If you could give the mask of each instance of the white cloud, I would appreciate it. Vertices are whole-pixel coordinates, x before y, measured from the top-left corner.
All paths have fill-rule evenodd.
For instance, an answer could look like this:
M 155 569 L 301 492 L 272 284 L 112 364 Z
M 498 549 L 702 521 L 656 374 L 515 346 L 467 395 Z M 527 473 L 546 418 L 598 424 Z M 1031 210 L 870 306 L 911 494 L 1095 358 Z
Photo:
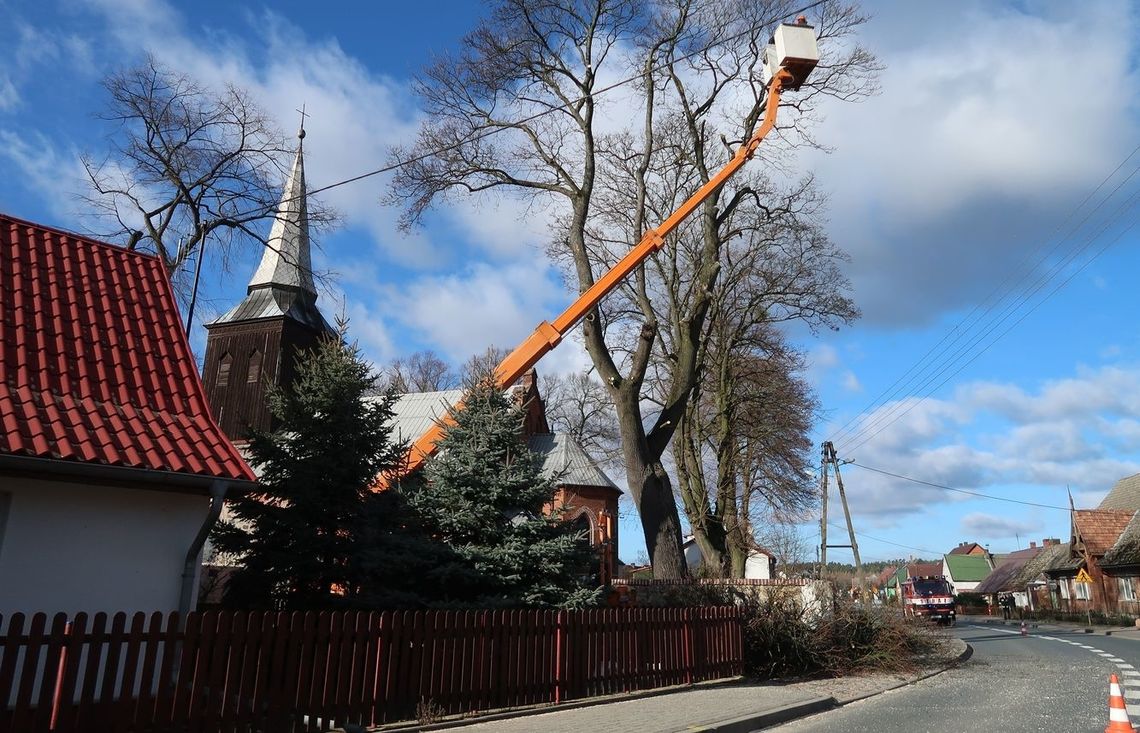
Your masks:
M 1058 506 L 1066 505 L 1063 490 L 1069 486 L 1079 498 L 1077 506 L 1094 506 L 1117 479 L 1140 471 L 1140 405 L 1133 405 L 1131 396 L 1140 392 L 1140 371 L 1111 366 L 1095 370 L 1080 369 L 1075 377 L 1045 382 L 1030 389 L 1003 383 L 975 382 L 959 386 L 952 400 L 910 398 L 880 407 L 862 422 L 866 432 L 835 436 L 840 458 L 851 458 L 864 465 L 955 488 Z M 972 500 L 970 496 L 929 487 L 867 471 L 859 471 L 859 496 L 852 509 L 860 514 L 893 516 L 921 511 L 934 504 Z
M 1061 216 L 1124 157 L 1137 130 L 1134 103 L 1140 85 L 1133 63 L 1138 38 L 1135 6 L 1121 0 L 1079 3 L 995 4 L 969 0 L 957 3 L 882 2 L 860 38 L 888 64 L 881 78 L 882 94 L 861 104 L 829 103 L 825 120 L 814 132 L 823 143 L 836 148 L 834 155 L 805 155 L 806 166 L 817 170 L 820 182 L 832 192 L 831 230 L 836 241 L 850 251 L 857 298 L 869 322 L 893 324 L 930 322 L 940 312 L 981 301 L 1060 221 Z M 1079 93 L 1069 91 L 1076 69 L 1095 70 Z M 1097 28 L 1096 41 L 1089 44 L 1089 28 Z
M 991 539 L 1003 539 L 1018 536 L 1028 538 L 1031 534 L 1041 531 L 1044 527 L 1044 523 L 1039 519 L 1024 519 L 977 512 L 965 515 L 960 522 L 962 531 L 968 535 Z
M 843 374 L 842 382 L 844 389 L 850 392 L 858 393 L 863 391 L 863 387 L 857 376 L 852 371 L 848 370 Z

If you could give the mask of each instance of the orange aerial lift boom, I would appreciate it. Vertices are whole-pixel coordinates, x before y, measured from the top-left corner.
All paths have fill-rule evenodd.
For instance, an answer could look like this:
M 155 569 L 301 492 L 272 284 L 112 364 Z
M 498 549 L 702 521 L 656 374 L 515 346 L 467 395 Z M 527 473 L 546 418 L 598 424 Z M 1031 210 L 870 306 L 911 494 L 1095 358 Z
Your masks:
M 657 227 L 645 233 L 638 244 L 607 272 L 584 292 L 552 322 L 543 321 L 533 333 L 499 363 L 494 374 L 496 384 L 503 389 L 508 388 L 560 342 L 567 333 L 612 290 L 664 244 L 666 239 L 691 213 L 724 184 L 753 156 L 761 142 L 774 126 L 781 93 L 785 88 L 798 89 L 819 60 L 814 30 L 801 15 L 795 25 L 783 24 L 777 29 L 765 53 L 765 76 L 770 78 L 764 118 L 755 133 L 738 148 L 729 162 Z M 412 444 L 402 472 L 405 476 L 420 467 L 434 451 L 437 441 L 442 437 L 446 422 L 436 423 Z

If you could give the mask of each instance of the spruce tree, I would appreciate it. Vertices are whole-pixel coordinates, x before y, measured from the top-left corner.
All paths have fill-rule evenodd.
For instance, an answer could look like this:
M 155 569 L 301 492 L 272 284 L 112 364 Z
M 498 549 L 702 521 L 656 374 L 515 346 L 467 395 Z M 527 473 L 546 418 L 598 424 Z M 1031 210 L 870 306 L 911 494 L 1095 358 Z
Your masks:
M 595 603 L 599 594 L 591 570 L 596 554 L 576 527 L 561 520 L 560 511 L 548 512 L 555 488 L 552 479 L 542 476 L 540 459 L 521 441 L 523 411 L 488 380 L 470 382 L 463 407 L 450 413 L 454 424 L 447 427 L 434 456 L 425 464 L 423 481 L 406 488 L 409 501 L 432 538 L 448 546 L 454 556 L 435 565 L 430 572 L 431 586 L 441 594 L 438 601 L 448 605 L 491 606 L 580 607 Z
M 298 360 L 298 377 L 291 389 L 270 389 L 269 408 L 281 427 L 271 432 L 253 432 L 249 446 L 250 462 L 261 474 L 259 490 L 239 497 L 230 504 L 232 519 L 219 524 L 213 539 L 217 550 L 237 556 L 242 564 L 226 585 L 225 600 L 230 606 L 291 609 L 320 609 L 360 605 L 365 584 L 373 567 L 369 560 L 402 522 L 391 513 L 401 507 L 398 497 L 377 498 L 370 488 L 377 476 L 398 466 L 405 448 L 391 440 L 393 393 L 367 399 L 376 377 L 357 349 L 340 338 L 329 338 Z

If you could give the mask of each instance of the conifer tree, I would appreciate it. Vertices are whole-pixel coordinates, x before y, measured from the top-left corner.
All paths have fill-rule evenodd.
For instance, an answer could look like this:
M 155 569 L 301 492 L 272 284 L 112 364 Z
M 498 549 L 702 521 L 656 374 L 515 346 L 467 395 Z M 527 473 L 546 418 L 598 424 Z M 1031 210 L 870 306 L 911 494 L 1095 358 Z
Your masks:
M 432 538 L 447 545 L 454 556 L 435 565 L 430 572 L 433 587 L 441 594 L 439 601 L 447 605 L 496 606 L 582 607 L 596 602 L 599 592 L 591 572 L 595 553 L 576 527 L 561 520 L 560 512 L 547 513 L 555 489 L 552 479 L 542 477 L 540 460 L 521 440 L 523 411 L 488 380 L 470 380 L 463 407 L 450 413 L 455 423 L 447 427 L 434 457 L 425 464 L 423 482 L 407 487 L 408 498 Z
M 372 568 L 368 560 L 400 524 L 398 497 L 377 498 L 370 488 L 378 474 L 398 467 L 405 448 L 391 439 L 391 423 L 394 393 L 366 400 L 376 378 L 355 345 L 346 344 L 341 338 L 329 338 L 298 360 L 298 378 L 290 390 L 272 389 L 269 394 L 270 410 L 281 426 L 272 432 L 253 432 L 249 446 L 251 464 L 261 472 L 260 489 L 231 502 L 232 520 L 220 523 L 213 538 L 218 551 L 238 556 L 242 564 L 226 585 L 226 605 L 261 608 L 318 609 L 361 605 L 362 592 Z M 381 502 L 388 511 L 376 511 Z

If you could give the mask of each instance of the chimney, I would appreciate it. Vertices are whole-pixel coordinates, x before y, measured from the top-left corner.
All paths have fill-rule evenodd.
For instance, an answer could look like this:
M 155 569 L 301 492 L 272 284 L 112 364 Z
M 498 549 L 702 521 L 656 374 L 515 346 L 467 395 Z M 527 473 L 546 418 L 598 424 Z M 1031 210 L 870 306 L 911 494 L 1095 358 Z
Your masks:
M 1029 549 L 1036 549 L 1037 546 L 1035 541 L 1030 541 L 1029 544 Z

